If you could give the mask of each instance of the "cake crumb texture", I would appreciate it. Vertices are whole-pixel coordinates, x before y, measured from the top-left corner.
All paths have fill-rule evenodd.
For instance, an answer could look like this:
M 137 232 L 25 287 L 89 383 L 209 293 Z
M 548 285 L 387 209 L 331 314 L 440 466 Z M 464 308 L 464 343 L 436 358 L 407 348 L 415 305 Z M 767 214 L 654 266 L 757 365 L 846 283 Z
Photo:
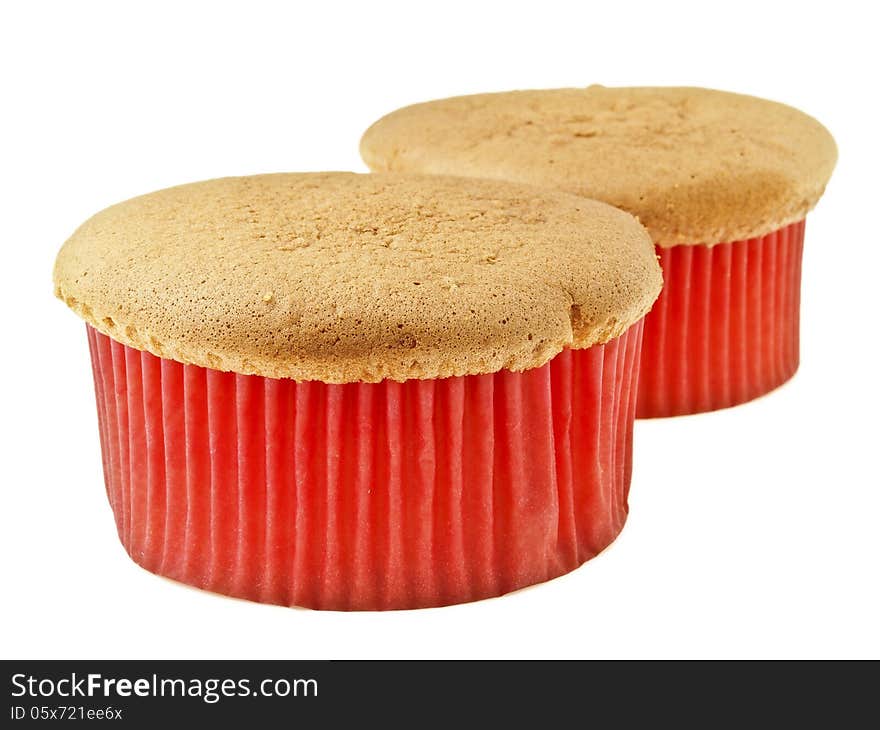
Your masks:
M 112 206 L 86 221 L 61 248 L 54 270 L 55 294 L 94 328 L 124 344 L 162 357 L 220 370 L 331 383 L 432 378 L 540 367 L 565 347 L 585 348 L 617 337 L 648 312 L 661 287 L 660 271 L 648 232 L 630 215 L 599 202 L 524 185 L 450 177 L 339 173 L 306 173 L 224 178 L 162 190 Z

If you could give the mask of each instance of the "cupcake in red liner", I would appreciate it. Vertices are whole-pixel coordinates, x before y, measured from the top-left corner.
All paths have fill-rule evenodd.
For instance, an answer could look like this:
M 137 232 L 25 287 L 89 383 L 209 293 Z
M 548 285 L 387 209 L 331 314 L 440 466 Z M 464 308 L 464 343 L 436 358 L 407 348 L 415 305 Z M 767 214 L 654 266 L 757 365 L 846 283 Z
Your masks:
M 413 608 L 451 604 L 499 595 L 570 571 L 608 546 L 623 526 L 627 509 L 643 318 L 660 292 L 660 273 L 647 232 L 629 215 L 601 203 L 520 185 L 455 178 L 327 173 L 228 178 L 164 190 L 114 206 L 89 219 L 64 246 L 55 265 L 56 294 L 87 321 L 106 486 L 120 539 L 133 559 L 148 570 L 201 588 L 262 602 L 340 610 Z
M 637 416 L 642 417 L 670 416 L 713 410 L 739 404 L 766 393 L 792 377 L 798 365 L 800 272 L 805 216 L 822 195 L 836 162 L 837 150 L 830 133 L 816 120 L 790 107 L 754 97 L 698 88 L 592 88 L 563 89 L 485 94 L 426 102 L 392 112 L 368 129 L 361 142 L 361 154 L 372 170 L 463 175 L 541 185 L 608 202 L 637 216 L 650 232 L 664 271 L 665 287 L 654 309 L 646 318 Z

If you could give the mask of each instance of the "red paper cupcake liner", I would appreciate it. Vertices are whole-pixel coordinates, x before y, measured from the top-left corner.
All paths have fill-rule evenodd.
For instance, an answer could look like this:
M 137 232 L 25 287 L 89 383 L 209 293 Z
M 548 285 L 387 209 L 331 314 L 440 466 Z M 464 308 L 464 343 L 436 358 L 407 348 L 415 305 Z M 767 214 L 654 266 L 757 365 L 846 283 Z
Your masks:
M 775 388 L 792 377 L 799 364 L 799 321 L 801 266 L 805 223 L 798 222 L 762 237 L 714 245 L 686 245 L 657 249 L 666 284 L 651 312 L 646 316 L 637 411 L 638 418 L 673 416 L 709 411 L 744 403 Z
M 614 341 L 585 350 L 565 350 L 545 366 L 524 372 L 410 381 L 333 385 L 226 373 L 167 360 L 124 346 L 88 327 L 97 399 L 105 480 L 120 539 L 133 560 L 151 571 L 208 590 L 263 602 L 327 609 L 395 609 L 443 605 L 494 596 L 566 573 L 598 553 L 614 539 L 625 522 L 631 467 L 631 448 L 642 322 Z

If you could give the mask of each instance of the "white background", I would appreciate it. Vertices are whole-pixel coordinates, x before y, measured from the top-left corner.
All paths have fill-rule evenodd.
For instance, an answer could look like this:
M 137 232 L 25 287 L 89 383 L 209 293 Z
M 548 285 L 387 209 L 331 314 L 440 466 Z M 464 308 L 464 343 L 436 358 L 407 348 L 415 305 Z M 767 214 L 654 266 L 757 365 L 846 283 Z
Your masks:
M 377 3 L 166 3 L 4 2 L 0 22 L 2 226 L 2 429 L 0 654 L 5 658 L 676 657 L 880 657 L 880 507 L 877 320 L 880 268 L 877 213 L 876 48 L 874 22 L 846 3 L 556 3 Z M 803 287 L 802 367 L 791 384 L 751 404 L 715 414 L 637 423 L 630 520 L 618 541 L 601 556 L 568 576 L 504 598 L 450 608 L 379 614 L 325 613 L 247 603 L 205 593 L 153 576 L 130 562 L 119 544 L 104 492 L 84 326 L 52 295 L 51 268 L 57 248 L 81 221 L 110 203 L 161 187 L 209 177 L 283 170 L 364 169 L 356 151 L 360 134 L 379 115 L 416 100 L 480 91 L 594 84 L 701 85 L 761 95 L 800 107 L 829 126 L 840 146 L 840 163 L 819 207 L 808 219 Z

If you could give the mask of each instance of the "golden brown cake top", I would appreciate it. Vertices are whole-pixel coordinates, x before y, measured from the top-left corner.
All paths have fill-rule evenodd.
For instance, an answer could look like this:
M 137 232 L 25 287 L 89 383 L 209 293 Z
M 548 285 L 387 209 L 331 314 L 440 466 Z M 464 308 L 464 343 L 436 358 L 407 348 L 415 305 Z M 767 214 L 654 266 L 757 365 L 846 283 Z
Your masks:
M 166 189 L 112 206 L 86 221 L 61 248 L 53 273 L 57 296 L 98 330 L 125 344 L 164 357 L 221 370 L 332 383 L 427 378 L 532 368 L 542 365 L 565 347 L 582 348 L 617 337 L 647 312 L 661 289 L 661 275 L 647 231 L 630 215 L 599 202 L 511 183 L 442 177 L 317 173 L 225 178 Z
M 460 175 L 509 180 L 551 187 L 611 203 L 636 215 L 659 245 L 720 243 L 763 235 L 802 218 L 818 202 L 834 168 L 837 152 L 832 136 L 818 121 L 792 107 L 749 96 L 698 88 L 611 88 L 593 86 L 583 89 L 520 91 L 459 97 L 413 105 L 393 112 L 369 127 L 361 142 L 361 155 L 372 170 Z

